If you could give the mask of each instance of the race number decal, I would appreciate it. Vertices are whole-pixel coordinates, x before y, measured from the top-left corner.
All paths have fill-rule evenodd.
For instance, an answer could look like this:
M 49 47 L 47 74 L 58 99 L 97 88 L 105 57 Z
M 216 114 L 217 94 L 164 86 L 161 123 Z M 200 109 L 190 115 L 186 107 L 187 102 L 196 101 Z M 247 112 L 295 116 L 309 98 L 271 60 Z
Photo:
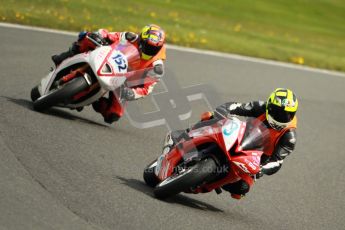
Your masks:
M 115 63 L 118 69 L 119 74 L 120 73 L 125 72 L 127 72 L 127 66 L 126 61 L 124 57 L 121 53 L 118 53 L 118 54 L 112 57 L 112 59 Z
M 230 123 L 232 124 L 227 126 L 223 129 L 223 133 L 225 136 L 229 136 L 240 127 L 239 126 L 237 123 L 233 122 L 234 123 Z
M 240 121 L 237 119 L 233 119 L 233 120 L 226 123 L 222 128 L 222 132 L 225 145 L 227 150 L 229 150 L 235 142 L 237 139 L 238 135 L 240 128 L 239 130 L 240 125 Z

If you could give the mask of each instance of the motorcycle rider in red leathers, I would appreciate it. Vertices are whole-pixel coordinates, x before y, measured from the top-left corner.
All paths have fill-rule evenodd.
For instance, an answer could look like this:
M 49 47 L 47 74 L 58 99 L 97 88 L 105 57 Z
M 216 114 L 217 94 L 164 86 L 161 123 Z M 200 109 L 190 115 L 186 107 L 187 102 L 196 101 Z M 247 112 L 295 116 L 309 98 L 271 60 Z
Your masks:
M 216 112 L 206 112 L 202 114 L 201 121 L 194 125 L 191 129 L 196 129 L 205 126 L 211 125 L 230 114 L 235 115 L 258 118 L 268 129 L 270 134 L 269 141 L 264 147 L 264 153 L 261 158 L 261 171 L 254 177 L 257 179 L 264 175 L 271 175 L 279 171 L 285 158 L 294 150 L 296 141 L 297 116 L 295 116 L 298 106 L 298 101 L 295 95 L 291 90 L 283 88 L 277 88 L 269 97 L 267 102 L 261 101 L 255 101 L 247 103 L 240 103 L 232 102 L 226 103 L 216 108 Z M 231 196 L 236 199 L 239 199 L 244 196 L 249 190 L 250 186 L 243 179 L 236 182 L 222 186 L 223 189 L 231 193 Z M 164 152 L 169 152 L 175 143 L 181 140 L 185 134 L 185 131 L 174 131 L 168 133 L 163 149 Z
M 137 82 L 124 88 L 121 93 L 126 101 L 135 100 L 149 95 L 159 80 L 164 74 L 164 61 L 166 58 L 165 33 L 163 29 L 156 25 L 151 24 L 142 28 L 140 35 L 132 32 L 109 32 L 105 29 L 100 29 L 96 32 L 79 32 L 78 41 L 74 42 L 68 51 L 51 57 L 56 66 L 58 65 L 64 60 L 77 54 L 89 51 L 94 49 L 97 47 L 91 39 L 100 44 L 110 44 L 124 40 L 126 40 L 133 44 L 139 51 L 140 55 L 140 62 L 136 69 L 143 69 L 152 67 L 154 71 L 151 71 L 150 76 L 142 79 L 131 79 L 131 82 Z M 118 120 L 124 114 L 124 107 L 116 96 L 114 92 L 109 92 L 109 97 L 107 98 L 103 97 L 92 104 L 94 110 L 102 114 L 105 122 L 110 123 Z

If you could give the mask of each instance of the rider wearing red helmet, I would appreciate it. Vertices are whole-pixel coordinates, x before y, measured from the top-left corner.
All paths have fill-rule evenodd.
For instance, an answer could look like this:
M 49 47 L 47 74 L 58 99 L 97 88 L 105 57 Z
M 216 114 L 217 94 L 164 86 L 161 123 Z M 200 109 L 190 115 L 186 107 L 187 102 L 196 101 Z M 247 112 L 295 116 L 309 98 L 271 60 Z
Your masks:
M 129 85 L 123 89 L 122 94 L 127 101 L 135 100 L 149 95 L 159 80 L 164 74 L 164 61 L 166 58 L 165 33 L 162 28 L 154 24 L 150 24 L 142 28 L 141 33 L 137 34 L 132 32 L 109 32 L 104 29 L 100 29 L 96 32 L 90 32 L 84 31 L 79 33 L 78 41 L 74 42 L 68 51 L 51 57 L 56 66 L 66 59 L 80 53 L 89 51 L 96 48 L 95 42 L 103 45 L 107 45 L 124 40 L 131 42 L 139 51 L 141 60 L 136 69 L 154 68 L 152 76 L 141 79 L 131 79 L 132 82 L 138 82 L 129 86 Z M 110 123 L 118 120 L 123 114 L 124 110 L 123 106 L 113 92 L 109 92 L 109 97 L 107 98 L 103 97 L 92 104 L 95 111 L 102 114 L 105 122 Z

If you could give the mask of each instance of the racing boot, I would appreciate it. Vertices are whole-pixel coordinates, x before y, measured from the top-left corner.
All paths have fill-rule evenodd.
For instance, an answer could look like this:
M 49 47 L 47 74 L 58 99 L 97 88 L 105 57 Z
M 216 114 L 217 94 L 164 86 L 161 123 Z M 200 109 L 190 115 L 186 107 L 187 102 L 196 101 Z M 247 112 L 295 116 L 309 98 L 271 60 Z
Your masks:
M 104 118 L 104 122 L 110 124 L 119 120 L 121 116 L 111 111 L 109 113 L 109 108 L 111 105 L 111 104 L 110 100 L 104 97 L 102 97 L 97 101 L 93 103 L 92 104 L 93 109 L 97 112 L 102 114 L 103 118 Z
M 75 43 L 77 42 L 73 43 L 71 47 L 70 47 L 68 51 L 62 53 L 57 55 L 53 55 L 51 58 L 55 65 L 56 66 L 57 66 L 62 63 L 62 61 L 79 53 L 79 47 L 77 43 Z
M 114 113 L 113 113 L 109 114 L 110 115 L 104 117 L 104 122 L 109 123 L 107 124 L 112 124 L 114 122 L 118 121 L 120 118 L 120 116 Z
M 239 180 L 239 181 L 229 184 L 223 185 L 222 188 L 230 193 L 232 198 L 236 199 L 240 199 L 244 197 L 249 191 L 250 187 L 248 183 L 243 180 Z

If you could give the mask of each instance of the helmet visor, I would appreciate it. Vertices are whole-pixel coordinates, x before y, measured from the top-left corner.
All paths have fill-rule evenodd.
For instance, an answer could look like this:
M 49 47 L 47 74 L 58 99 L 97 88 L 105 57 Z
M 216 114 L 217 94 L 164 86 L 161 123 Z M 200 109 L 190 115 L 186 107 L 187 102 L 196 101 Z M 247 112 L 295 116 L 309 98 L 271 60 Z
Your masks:
M 140 46 L 142 53 L 144 53 L 146 55 L 153 56 L 157 54 L 160 50 L 163 47 L 161 46 L 155 46 L 148 43 L 144 41 L 141 42 L 141 48 Z
M 284 107 L 282 107 L 269 103 L 267 107 L 268 113 L 273 119 L 279 122 L 283 123 L 287 123 L 291 121 L 294 117 L 295 116 L 295 112 L 289 112 L 284 110 Z

